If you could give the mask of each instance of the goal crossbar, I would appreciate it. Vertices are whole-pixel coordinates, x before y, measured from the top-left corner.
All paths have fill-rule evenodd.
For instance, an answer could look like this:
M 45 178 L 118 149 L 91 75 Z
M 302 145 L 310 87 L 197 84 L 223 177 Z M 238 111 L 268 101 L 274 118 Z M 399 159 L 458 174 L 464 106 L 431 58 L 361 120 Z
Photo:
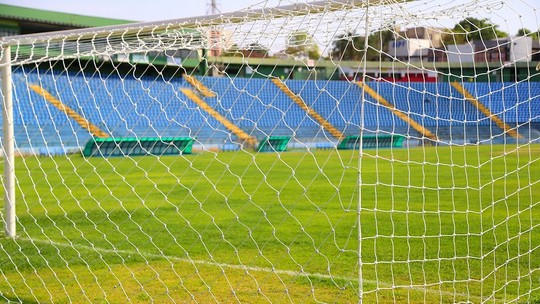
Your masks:
M 288 5 L 271 8 L 264 8 L 220 14 L 165 20 L 161 21 L 133 23 L 122 25 L 107 26 L 70 30 L 58 31 L 51 33 L 41 33 L 3 37 L 1 41 L 1 45 L 6 45 L 60 41 L 64 41 L 73 39 L 78 40 L 92 39 L 110 37 L 118 35 L 127 36 L 135 34 L 140 35 L 183 29 L 205 27 L 226 23 L 239 23 L 248 20 L 253 21 L 264 20 L 266 16 L 271 15 L 275 18 L 294 17 L 298 17 L 313 14 L 325 13 L 345 9 L 359 9 L 374 5 L 378 6 L 409 2 L 412 0 L 324 0 L 305 3 Z

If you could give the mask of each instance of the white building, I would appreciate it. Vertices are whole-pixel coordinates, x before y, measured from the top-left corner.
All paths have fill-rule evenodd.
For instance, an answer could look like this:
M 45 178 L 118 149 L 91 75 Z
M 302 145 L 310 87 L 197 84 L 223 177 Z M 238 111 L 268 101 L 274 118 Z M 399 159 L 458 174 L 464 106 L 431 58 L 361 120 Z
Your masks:
M 466 43 L 468 44 L 452 45 L 447 45 L 447 58 L 448 62 L 457 63 L 470 63 L 474 62 L 475 45 L 472 43 Z
M 475 41 L 475 62 L 498 62 L 503 64 L 507 62 L 529 62 L 532 60 L 533 52 L 533 41 L 531 36 L 518 36 L 516 37 L 508 37 L 484 41 Z
M 431 40 L 427 39 L 416 39 L 403 39 L 391 41 L 389 43 L 389 52 L 390 56 L 394 57 L 400 60 L 411 61 L 421 61 L 428 60 L 428 57 L 431 44 Z

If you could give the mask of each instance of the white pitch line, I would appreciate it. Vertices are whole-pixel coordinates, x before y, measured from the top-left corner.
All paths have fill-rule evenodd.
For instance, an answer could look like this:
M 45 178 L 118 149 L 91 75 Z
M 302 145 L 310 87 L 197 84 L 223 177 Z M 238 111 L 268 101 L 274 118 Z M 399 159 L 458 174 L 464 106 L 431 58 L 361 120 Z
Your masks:
M 336 276 L 319 273 L 309 273 L 301 271 L 283 270 L 266 267 L 249 266 L 215 262 L 203 260 L 197 260 L 186 258 L 149 253 L 144 253 L 139 251 L 119 250 L 114 250 L 77 244 L 71 244 L 55 242 L 49 240 L 45 240 L 26 238 L 16 238 L 19 240 L 29 241 L 35 243 L 39 243 L 68 248 L 72 248 L 102 253 L 124 254 L 137 256 L 172 260 L 176 261 L 201 265 L 249 271 L 272 273 L 294 277 L 311 277 L 320 279 L 341 280 L 345 281 L 358 282 L 358 278 Z M 478 296 L 471 296 L 465 293 L 459 293 L 412 286 L 400 286 L 396 287 L 390 284 L 373 280 L 363 280 L 364 283 L 371 284 L 385 288 L 402 288 L 429 293 L 472 298 L 482 301 L 482 298 Z
M 295 277 L 299 276 L 306 277 L 312 277 L 322 279 L 332 279 L 350 281 L 358 281 L 358 279 L 350 277 L 336 276 L 318 273 L 310 273 L 298 271 L 273 269 L 274 268 L 241 265 L 221 263 L 203 260 L 198 260 L 173 256 L 169 256 L 160 254 L 147 253 L 125 250 L 117 250 L 107 249 L 76 244 L 71 244 L 55 242 L 47 240 L 24 238 L 17 238 L 17 240 L 23 240 L 32 242 L 52 245 L 60 247 L 64 247 L 103 253 L 124 254 L 151 258 L 155 258 L 173 260 L 181 262 L 191 263 L 201 265 L 243 270 L 262 272 L 273 273 Z M 366 282 L 375 284 L 375 281 L 366 281 Z

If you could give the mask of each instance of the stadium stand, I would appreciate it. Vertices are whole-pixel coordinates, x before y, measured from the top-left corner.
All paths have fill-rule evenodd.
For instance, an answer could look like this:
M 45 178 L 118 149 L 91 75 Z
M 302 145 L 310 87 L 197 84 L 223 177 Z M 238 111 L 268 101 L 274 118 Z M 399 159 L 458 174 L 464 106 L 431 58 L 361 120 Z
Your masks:
M 472 95 L 476 96 L 480 102 L 507 124 L 517 129 L 519 134 L 527 138 L 538 138 L 540 135 L 540 83 L 536 82 L 489 82 L 485 83 L 465 83 L 464 86 Z M 498 136 L 499 141 L 508 141 L 509 139 Z
M 455 144 L 476 143 L 502 137 L 503 130 L 496 125 L 490 118 L 485 116 L 480 110 L 468 101 L 447 82 L 437 83 L 421 83 L 407 82 L 397 83 L 377 82 L 372 84 L 381 95 L 391 102 L 400 111 L 405 113 L 417 122 L 437 135 L 440 143 Z
M 60 111 L 42 97 L 27 87 L 32 84 L 38 84 L 89 121 L 97 125 L 112 137 L 173 137 L 184 136 L 198 139 L 200 144 L 233 141 L 230 133 L 216 120 L 198 107 L 177 90 L 185 84 L 181 78 L 166 80 L 147 77 L 136 78 L 131 76 L 121 77 L 117 75 L 75 74 L 50 70 L 46 72 L 35 69 L 26 72 L 24 79 L 22 73 L 14 72 L 16 125 L 22 125 L 23 121 L 28 125 L 35 126 L 36 131 L 29 137 L 32 143 L 23 143 L 26 134 L 19 136 L 20 147 L 29 148 L 47 146 L 58 146 L 67 149 L 71 147 L 82 147 L 91 135 L 65 114 Z
M 272 82 L 303 110 L 330 134 L 337 139 L 340 140 L 345 137 L 341 132 L 341 131 L 334 127 L 326 118 L 322 116 L 305 102 L 302 97 L 292 91 L 284 82 L 277 78 L 271 78 Z
M 324 136 L 324 132 L 321 126 L 315 123 L 309 115 L 299 107 L 283 92 L 272 83 L 264 79 L 237 78 L 233 80 L 228 78 L 204 77 L 200 80 L 218 96 L 214 98 L 207 98 L 209 104 L 215 107 L 219 112 L 251 135 L 261 139 L 271 136 L 291 136 L 301 141 L 312 140 L 319 136 Z
M 465 87 L 472 93 L 495 114 L 500 117 L 506 122 L 512 124 L 521 124 L 529 122 L 540 122 L 540 85 L 536 82 L 521 82 L 517 83 L 499 82 L 481 83 L 480 84 L 466 83 Z
M 327 119 L 347 136 L 356 135 L 360 133 L 361 123 L 361 116 L 359 115 L 361 108 L 362 91 L 356 84 L 348 82 L 338 81 L 325 81 L 321 80 L 313 81 L 289 80 L 286 83 L 293 91 L 302 96 L 306 103 Z M 364 111 L 364 132 L 369 134 L 384 133 L 388 133 L 409 134 L 418 138 L 418 133 L 410 128 L 407 124 L 392 114 L 392 112 L 385 107 L 370 99 L 366 99 L 363 109 Z
M 142 76 L 90 73 L 75 73 L 50 69 L 25 68 L 14 72 L 15 126 L 27 126 L 15 129 L 18 148 L 36 150 L 46 147 L 57 147 L 63 151 L 83 147 L 92 135 L 71 117 L 59 110 L 42 96 L 30 89 L 30 85 L 38 85 L 49 92 L 68 107 L 112 137 L 188 137 L 196 139 L 196 144 L 217 144 L 229 146 L 239 140 L 228 128 L 182 93 L 181 89 L 192 85 L 182 77 Z M 201 96 L 208 105 L 240 129 L 259 140 L 273 136 L 288 136 L 301 143 L 308 142 L 317 144 L 337 141 L 319 123 L 268 79 L 213 77 L 198 77 L 199 81 L 216 95 L 208 97 Z M 508 135 L 448 83 L 406 83 L 370 82 L 369 86 L 400 111 L 437 135 L 440 144 L 458 144 L 484 142 L 508 142 Z M 285 80 L 286 86 L 321 116 L 347 136 L 358 135 L 362 126 L 365 134 L 398 134 L 409 138 L 419 138 L 420 134 L 404 121 L 367 94 L 363 97 L 361 87 L 352 82 L 323 80 Z M 540 126 L 540 82 L 518 83 L 467 83 L 463 86 L 493 113 L 512 126 L 520 126 L 528 138 Z M 361 108 L 362 97 L 366 102 Z M 364 123 L 360 114 L 362 107 Z

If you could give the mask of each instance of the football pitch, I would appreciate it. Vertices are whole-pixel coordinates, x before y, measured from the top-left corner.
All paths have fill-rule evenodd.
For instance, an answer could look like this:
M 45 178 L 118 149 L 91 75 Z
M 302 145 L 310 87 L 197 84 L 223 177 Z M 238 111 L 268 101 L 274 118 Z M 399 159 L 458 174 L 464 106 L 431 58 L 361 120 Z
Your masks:
M 147 302 L 298 302 L 358 302 L 360 293 L 366 302 L 524 302 L 540 298 L 540 145 L 513 145 L 417 147 L 404 149 L 364 150 L 361 156 L 354 150 L 294 150 L 282 153 L 224 152 L 202 152 L 184 156 L 87 158 L 77 155 L 53 157 L 20 157 L 16 158 L 18 238 L 12 240 L 0 235 L 0 300 L 28 302 Z

